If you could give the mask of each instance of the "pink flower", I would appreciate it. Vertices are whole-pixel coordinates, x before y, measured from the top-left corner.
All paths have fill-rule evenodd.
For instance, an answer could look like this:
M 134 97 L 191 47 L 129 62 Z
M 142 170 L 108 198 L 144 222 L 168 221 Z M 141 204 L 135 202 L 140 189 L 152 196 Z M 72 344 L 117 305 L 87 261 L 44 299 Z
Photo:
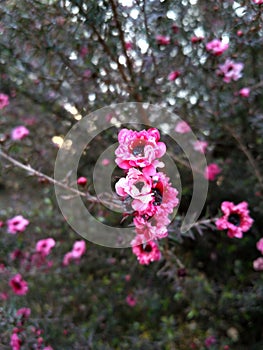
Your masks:
M 257 246 L 257 248 L 261 253 L 262 255 L 263 253 L 263 238 L 261 238 L 257 243 L 256 248 Z
M 157 261 L 161 259 L 161 254 L 157 244 L 153 241 L 149 241 L 145 243 L 141 237 L 140 236 L 136 236 L 134 240 L 131 242 L 132 246 L 132 250 L 135 255 L 136 255 L 138 260 L 140 264 L 144 265 L 148 265 L 150 262 Z
M 224 82 L 229 83 L 233 80 L 234 82 L 242 77 L 241 71 L 243 70 L 244 66 L 244 64 L 239 62 L 240 63 L 236 63 L 232 60 L 228 58 L 223 65 L 219 65 L 219 68 L 217 72 L 218 75 L 222 75 L 224 78 L 223 77 Z
M 83 78 L 86 79 L 90 78 L 92 74 L 91 70 L 88 69 L 84 71 L 83 74 Z
M 63 260 L 63 264 L 64 266 L 68 266 L 70 262 L 73 258 L 72 252 L 69 252 L 65 254 Z
M 137 300 L 133 295 L 129 294 L 128 296 L 127 294 L 126 300 L 127 304 L 132 307 L 133 307 L 137 304 Z
M 239 95 L 243 97 L 248 97 L 250 94 L 250 89 L 245 87 L 245 88 L 240 89 L 239 91 Z
M 39 240 L 36 245 L 36 251 L 42 255 L 45 256 L 49 255 L 51 250 L 55 245 L 56 244 L 54 239 L 52 238 L 46 238 L 48 239 Z
M 195 141 L 194 144 L 194 150 L 195 150 L 203 154 L 206 152 L 206 147 L 207 149 L 208 143 L 205 141 Z
M 263 271 L 263 258 L 261 257 L 257 258 L 257 259 L 253 261 L 253 266 L 256 271 Z
M 127 51 L 132 49 L 132 42 L 125 42 L 125 48 Z
M 79 177 L 77 180 L 77 184 L 81 186 L 85 186 L 87 183 L 87 178 L 83 177 Z
M 72 256 L 74 259 L 78 259 L 85 253 L 86 249 L 86 244 L 84 240 L 79 240 L 81 241 L 76 241 L 73 246 L 72 252 Z
M 12 350 L 20 350 L 22 342 L 18 336 L 17 333 L 13 333 L 11 336 L 10 345 L 12 348 Z
M 102 163 L 103 166 L 106 166 L 110 164 L 110 160 L 106 158 L 104 159 L 103 159 L 101 163 Z
M 54 349 L 50 346 L 46 346 L 48 347 L 44 347 L 43 350 L 52 350 Z
M 0 93 L 0 110 L 9 105 L 9 97 L 6 95 L 2 93 Z
M 26 127 L 22 126 L 17 126 L 19 127 L 14 128 L 11 133 L 11 139 L 14 140 L 20 140 L 24 138 L 29 135 L 30 132 L 29 131 Z
M 80 50 L 79 55 L 80 53 L 80 57 L 84 58 L 88 53 L 89 51 L 87 47 L 82 47 Z
M 242 30 L 238 30 L 237 32 L 237 36 L 241 37 L 242 35 L 243 37 L 243 31 Z
M 184 121 L 179 121 L 181 122 L 178 122 L 175 128 L 175 131 L 181 134 L 183 134 L 187 133 L 191 131 L 191 129 L 189 125 L 189 124 Z
M 23 295 L 27 294 L 28 290 L 28 286 L 27 282 L 23 280 L 21 274 L 16 274 L 15 276 L 10 279 L 9 284 L 12 288 L 14 293 L 17 295 Z
M 229 45 L 225 43 L 218 39 L 213 39 L 213 40 L 207 43 L 206 46 L 207 51 L 208 51 L 217 56 L 221 55 L 224 52 L 228 49 Z
M 259 5 L 263 4 L 263 0 L 253 0 L 254 3 L 258 5 Z
M 209 336 L 209 337 L 205 339 L 205 346 L 208 348 L 215 344 L 216 342 L 216 340 L 214 336 Z
M 142 211 L 146 209 L 148 205 L 153 199 L 152 188 L 152 182 L 150 177 L 146 177 L 142 172 L 134 168 L 130 168 L 126 177 L 127 178 L 122 178 L 115 184 L 115 188 L 118 195 L 126 197 L 129 196 L 133 199 L 132 204 L 132 208 L 137 211 Z
M 151 129 L 139 131 L 139 132 L 127 129 L 123 129 L 119 132 L 118 136 L 119 146 L 115 151 L 116 157 L 116 162 L 119 167 L 123 169 L 129 169 L 133 167 L 137 167 L 144 168 L 143 172 L 148 175 L 153 175 L 156 171 L 156 167 L 162 167 L 164 164 L 156 159 L 161 157 L 165 154 L 166 150 L 166 145 L 162 142 L 158 142 L 160 138 L 159 130 L 152 128 Z
M 243 232 L 247 232 L 253 224 L 253 219 L 249 216 L 248 203 L 244 201 L 235 206 L 232 202 L 225 201 L 221 205 L 221 209 L 223 213 L 223 217 L 217 219 L 216 224 L 218 230 L 228 230 L 227 235 L 231 238 L 243 238 Z
M 174 22 L 172 25 L 172 29 L 173 33 L 177 34 L 179 32 L 179 28 Z
M 175 80 L 180 76 L 180 72 L 178 71 L 173 71 L 168 75 L 168 79 L 169 81 L 173 81 Z
M 198 43 L 202 41 L 203 41 L 204 37 L 200 36 L 193 36 L 191 39 L 191 41 L 193 44 Z
M 206 179 L 210 181 L 214 181 L 215 180 L 217 175 L 221 172 L 221 168 L 215 163 L 211 163 L 205 168 L 205 172 L 204 175 Z
M 21 232 L 25 231 L 26 227 L 29 223 L 29 221 L 22 216 L 20 215 L 14 217 L 13 218 L 8 220 L 7 223 L 8 229 L 8 233 L 13 234 L 18 233 L 16 232 Z
M 0 300 L 3 300 L 4 301 L 8 299 L 8 294 L 6 292 L 2 292 L 1 294 L 0 292 Z
M 21 316 L 21 318 L 27 319 L 27 317 L 28 319 L 31 313 L 31 309 L 30 308 L 22 307 L 24 308 L 19 308 L 21 309 L 17 310 L 16 314 L 17 316 Z
M 157 35 L 156 38 L 157 44 L 160 45 L 169 45 L 170 43 L 170 37 L 161 35 Z

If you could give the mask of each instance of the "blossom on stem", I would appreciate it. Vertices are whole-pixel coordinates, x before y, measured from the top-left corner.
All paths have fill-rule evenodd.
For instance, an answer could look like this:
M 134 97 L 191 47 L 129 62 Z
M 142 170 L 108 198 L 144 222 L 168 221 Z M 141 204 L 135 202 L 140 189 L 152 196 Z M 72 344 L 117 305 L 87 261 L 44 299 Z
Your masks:
M 221 40 L 217 39 L 213 39 L 213 40 L 207 43 L 206 46 L 206 50 L 212 53 L 213 55 L 218 56 L 225 52 L 228 48 L 230 46 L 226 43 L 223 43 Z
M 7 220 L 8 232 L 8 233 L 12 234 L 16 234 L 17 232 L 21 232 L 25 231 L 26 228 L 29 223 L 29 221 L 22 216 L 20 215 L 19 215 Z
M 243 238 L 243 232 L 247 232 L 252 226 L 254 220 L 250 217 L 248 207 L 248 203 L 244 201 L 236 205 L 233 203 L 228 201 L 224 201 L 221 205 L 221 209 L 223 213 L 223 217 L 216 220 L 216 225 L 218 230 L 227 230 L 228 237 L 233 238 Z
M 219 65 L 219 70 L 218 68 L 217 74 L 223 76 L 223 81 L 227 83 L 230 83 L 231 81 L 235 81 L 241 78 L 242 76 L 241 70 L 242 71 L 244 67 L 244 64 L 240 62 L 236 63 L 232 60 L 228 58 L 223 65 Z

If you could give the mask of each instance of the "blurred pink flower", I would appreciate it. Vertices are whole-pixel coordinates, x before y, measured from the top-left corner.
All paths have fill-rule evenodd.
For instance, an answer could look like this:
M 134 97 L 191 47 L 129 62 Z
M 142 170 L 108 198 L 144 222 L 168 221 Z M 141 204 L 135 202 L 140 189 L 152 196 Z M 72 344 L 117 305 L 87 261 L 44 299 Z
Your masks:
M 50 346 L 46 346 L 48 347 L 44 347 L 43 350 L 52 350 L 54 349 Z
M 253 268 L 257 271 L 263 271 L 263 258 L 261 257 L 257 258 L 257 259 L 253 261 Z
M 0 94 L 0 110 L 9 105 L 9 99 L 8 95 L 1 93 Z
M 137 304 L 137 300 L 133 295 L 129 294 L 128 296 L 127 294 L 126 300 L 127 304 L 132 307 L 133 307 Z
M 87 183 L 87 178 L 85 177 L 79 177 L 77 180 L 77 184 L 81 186 L 85 186 Z
M 125 169 L 129 169 L 133 167 L 137 167 L 144 168 L 142 172 L 148 175 L 154 175 L 156 172 L 156 167 L 162 167 L 164 164 L 156 159 L 161 157 L 165 154 L 166 150 L 166 146 L 163 142 L 159 142 L 160 136 L 159 132 L 156 128 L 151 128 L 151 129 L 139 131 L 140 132 L 126 129 L 123 129 L 119 132 L 118 137 L 119 145 L 115 152 L 116 156 L 116 160 L 115 161 L 120 168 Z
M 237 36 L 241 37 L 242 35 L 243 37 L 243 31 L 242 30 L 238 30 L 237 32 Z
M 8 294 L 5 292 L 1 292 L 0 295 L 0 300 L 3 300 L 4 301 L 8 299 Z
M 202 36 L 193 36 L 191 39 L 191 41 L 193 44 L 198 43 L 202 41 L 203 41 L 204 37 Z
M 73 258 L 72 252 L 69 252 L 65 254 L 63 260 L 63 265 L 65 266 L 69 265 L 70 262 Z
M 16 127 L 12 130 L 11 135 L 11 139 L 14 140 L 20 140 L 24 138 L 29 135 L 30 132 L 29 131 L 25 126 L 20 126 Z
M 214 336 L 210 336 L 204 340 L 206 341 L 204 342 L 206 347 L 208 348 L 215 344 L 216 342 L 216 340 Z
M 24 307 L 19 309 L 18 309 L 16 313 L 17 316 L 20 316 L 25 319 L 29 318 L 29 317 L 31 313 L 31 309 L 29 308 Z
M 169 81 L 173 81 L 175 80 L 180 76 L 180 72 L 178 71 L 173 71 L 168 75 L 168 79 Z
M 256 245 L 257 249 L 261 252 L 262 255 L 263 253 L 263 238 L 261 238 L 257 243 Z
M 217 72 L 218 75 L 222 75 L 223 77 L 224 82 L 229 83 L 233 80 L 234 82 L 242 77 L 241 71 L 243 70 L 244 66 L 244 64 L 239 62 L 237 63 L 236 63 L 232 60 L 228 58 L 223 65 L 219 65 L 219 68 Z
M 133 253 L 137 256 L 137 258 L 140 264 L 144 265 L 148 265 L 150 262 L 157 261 L 161 259 L 161 253 L 159 249 L 157 244 L 153 241 L 144 242 L 144 241 L 140 236 L 136 236 L 132 242 L 131 241 L 132 249 Z
M 205 172 L 204 175 L 206 179 L 210 181 L 214 181 L 215 180 L 217 175 L 221 172 L 221 168 L 215 163 L 211 163 L 205 168 Z
M 80 57 L 84 58 L 88 53 L 89 51 L 87 47 L 81 47 L 80 52 L 79 50 Z
M 206 152 L 206 147 L 207 149 L 208 143 L 205 141 L 198 141 L 200 140 L 194 142 L 194 150 L 195 150 L 203 154 Z
M 12 333 L 10 343 L 11 348 L 12 346 L 12 350 L 20 350 L 22 342 L 18 336 L 17 333 Z
M 226 201 L 221 204 L 221 209 L 223 213 L 223 217 L 216 220 L 216 226 L 218 230 L 228 230 L 227 235 L 231 238 L 243 238 L 243 232 L 247 232 L 252 226 L 254 220 L 249 216 L 248 203 L 244 201 L 236 205 L 231 202 Z
M 106 158 L 104 158 L 101 163 L 102 163 L 103 166 L 106 166 L 110 164 L 110 160 Z
M 127 51 L 132 49 L 132 45 L 133 47 L 132 42 L 128 41 L 129 42 L 125 42 L 125 48 Z
M 229 45 L 225 43 L 218 39 L 213 39 L 213 40 L 207 43 L 206 46 L 207 51 L 208 51 L 217 56 L 221 55 L 224 52 L 228 49 Z
M 17 215 L 19 216 L 16 216 L 11 219 L 7 220 L 8 232 L 8 233 L 12 234 L 16 234 L 17 232 L 21 232 L 25 231 L 26 227 L 29 223 L 29 221 L 22 216 L 21 215 Z
M 86 249 L 86 244 L 84 240 L 79 240 L 81 241 L 76 241 L 73 246 L 72 252 L 72 256 L 74 259 L 78 259 L 85 253 Z
M 189 124 L 184 121 L 179 121 L 181 122 L 178 122 L 175 128 L 175 131 L 179 133 L 183 134 L 187 133 L 191 131 L 191 129 L 189 125 Z
M 243 88 L 239 90 L 239 95 L 243 97 L 248 97 L 250 94 L 250 89 L 246 87 Z
M 263 4 L 263 0 L 253 0 L 254 3 L 258 5 L 259 5 Z
M 91 70 L 88 69 L 84 71 L 83 74 L 83 78 L 86 79 L 90 78 L 92 74 Z
M 22 279 L 22 278 L 21 274 L 16 274 L 15 276 L 10 279 L 9 284 L 12 288 L 14 293 L 17 295 L 23 295 L 27 294 L 28 290 L 28 285 L 26 281 Z
M 49 255 L 49 254 L 51 250 L 55 245 L 56 244 L 54 239 L 52 238 L 46 238 L 48 239 L 39 240 L 36 245 L 36 251 L 42 255 L 45 256 Z
M 169 45 L 170 43 L 170 37 L 161 35 L 157 35 L 156 38 L 157 44 L 162 45 Z

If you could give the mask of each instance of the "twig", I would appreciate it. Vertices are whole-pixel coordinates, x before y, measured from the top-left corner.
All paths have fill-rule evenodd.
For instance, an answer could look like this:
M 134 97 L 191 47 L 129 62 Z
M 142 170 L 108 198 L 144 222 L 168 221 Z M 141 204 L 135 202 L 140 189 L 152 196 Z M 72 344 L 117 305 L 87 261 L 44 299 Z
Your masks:
M 114 207 L 119 209 L 123 211 L 123 207 L 121 204 L 121 202 L 117 204 L 116 198 L 112 198 L 108 200 L 102 199 L 101 201 L 98 195 L 98 197 L 93 196 L 87 192 L 83 192 L 69 186 L 59 181 L 58 181 L 51 177 L 34 169 L 29 165 L 26 165 L 13 158 L 7 154 L 0 150 L 0 156 L 1 156 L 8 161 L 17 167 L 18 167 L 26 171 L 31 175 L 46 179 L 47 181 L 51 183 L 67 190 L 77 195 L 84 197 L 90 202 L 94 204 L 100 204 L 109 206 L 110 208 Z M 70 199 L 70 195 L 69 197 L 66 199 Z M 74 197 L 73 195 L 72 198 Z
M 237 142 L 238 145 L 240 149 L 245 155 L 249 161 L 249 162 L 254 170 L 255 175 L 257 178 L 261 187 L 263 187 L 263 178 L 255 160 L 252 155 L 248 148 L 247 148 L 241 140 L 239 135 L 230 127 L 226 125 L 224 127 Z

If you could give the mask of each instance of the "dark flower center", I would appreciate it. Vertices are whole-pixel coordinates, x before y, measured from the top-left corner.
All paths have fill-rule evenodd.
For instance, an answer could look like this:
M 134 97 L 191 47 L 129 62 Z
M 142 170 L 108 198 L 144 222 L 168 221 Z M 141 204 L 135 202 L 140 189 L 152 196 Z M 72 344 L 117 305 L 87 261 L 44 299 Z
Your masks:
M 234 213 L 230 215 L 228 219 L 228 223 L 229 222 L 236 226 L 240 226 L 239 225 L 241 221 L 240 215 L 236 213 Z
M 134 156 L 143 156 L 144 154 L 144 145 L 138 145 L 134 147 L 132 151 L 132 152 Z
M 152 251 L 152 248 L 150 244 L 147 244 L 144 248 L 143 246 L 143 251 L 149 253 Z
M 233 70 L 233 66 L 231 65 L 230 65 L 227 70 L 229 72 Z
M 144 182 L 140 181 L 136 183 L 135 186 L 141 193 L 141 191 L 144 185 Z
M 161 191 L 157 188 L 154 188 L 153 191 L 154 196 L 154 200 L 153 204 L 154 206 L 158 206 L 161 205 L 162 201 L 162 195 Z
M 19 290 L 23 289 L 22 288 L 22 287 L 21 283 L 16 281 L 12 281 L 14 289 Z

